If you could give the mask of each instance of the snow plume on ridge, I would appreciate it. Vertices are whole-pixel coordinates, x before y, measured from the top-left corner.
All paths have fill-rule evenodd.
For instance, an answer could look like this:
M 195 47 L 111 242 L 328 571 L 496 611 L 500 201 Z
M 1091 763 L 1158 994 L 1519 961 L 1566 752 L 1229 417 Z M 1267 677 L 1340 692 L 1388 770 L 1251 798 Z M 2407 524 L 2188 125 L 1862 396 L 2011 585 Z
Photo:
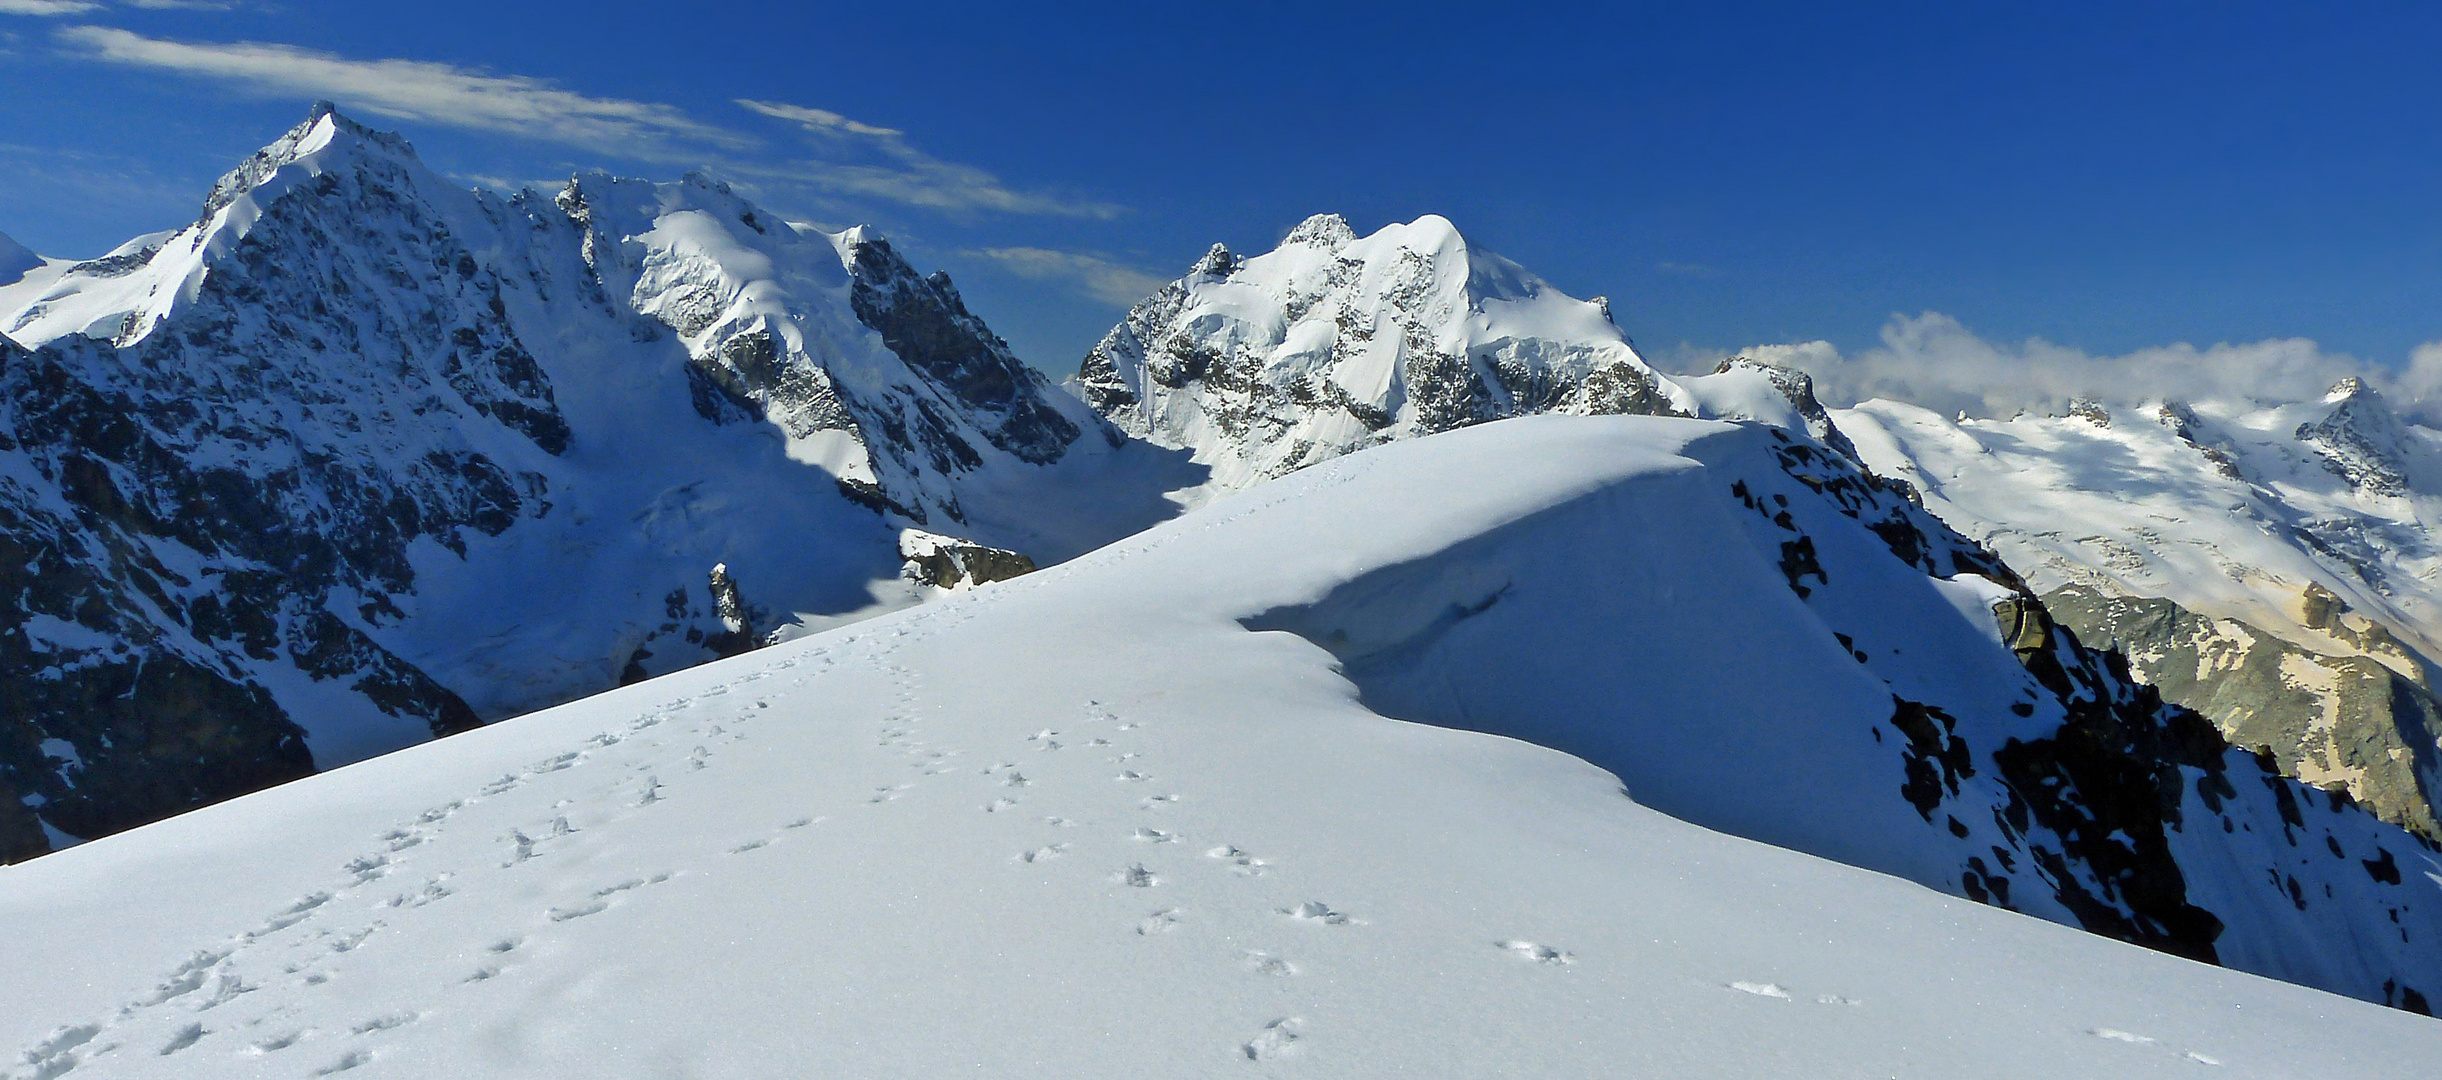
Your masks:
M 21 279 L 25 273 L 45 265 L 42 258 L 4 233 L 0 233 L 0 285 L 11 284 Z
M 2184 343 L 2147 348 L 2120 355 L 2097 355 L 2037 338 L 2013 345 L 1983 338 L 1951 316 L 1929 311 L 1914 317 L 1896 316 L 1882 329 L 1880 345 L 1846 356 L 1828 341 L 1760 345 L 1743 351 L 1751 358 L 1808 372 L 1825 402 L 1842 406 L 1877 398 L 1901 400 L 1949 414 L 2006 417 L 2020 411 L 2056 411 L 2074 397 L 2132 403 L 2148 400 L 2297 402 L 2316 399 L 2340 379 L 2358 375 L 2378 383 L 2406 413 L 2423 417 L 2428 401 L 2442 405 L 2442 342 L 2420 347 L 2405 374 L 2382 371 L 2357 358 L 2324 351 L 2310 339 L 2292 338 L 2199 347 Z

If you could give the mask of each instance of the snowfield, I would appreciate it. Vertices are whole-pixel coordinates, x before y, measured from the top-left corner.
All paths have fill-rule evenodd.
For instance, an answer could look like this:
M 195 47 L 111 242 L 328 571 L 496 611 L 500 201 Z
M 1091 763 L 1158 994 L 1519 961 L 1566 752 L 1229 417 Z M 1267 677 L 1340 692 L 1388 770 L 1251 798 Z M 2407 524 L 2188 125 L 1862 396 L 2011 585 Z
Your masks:
M 1775 792 L 1771 780 L 1811 766 L 1789 745 L 1831 745 L 1852 732 L 1772 731 L 1768 715 L 1708 718 L 1754 742 L 1683 733 L 1604 768 L 1513 739 L 1393 720 L 1368 709 L 1332 652 L 1294 633 L 1247 629 L 1303 613 L 1311 635 L 1359 583 L 1585 517 L 1644 525 L 1574 557 L 1644 591 L 1622 602 L 1684 612 L 1684 627 L 1780 624 L 1809 612 L 1760 553 L 1712 461 L 1764 429 L 1647 418 L 1547 417 L 1493 424 L 1335 458 L 1058 567 L 381 757 L 0 870 L 0 932 L 14 977 L 0 988 L 0 1042 L 23 1049 L 10 1077 L 210 1076 L 1449 1077 L 2412 1077 L 2442 1062 L 2442 1025 L 2402 1012 L 2153 952 L 1665 816 L 1636 798 L 1729 826 L 1745 814 L 1810 845 L 1881 813 L 1929 834 L 1903 802 L 1854 807 L 1810 801 L 1899 781 L 1895 747 L 1881 772 L 1823 759 L 1825 792 Z M 1731 700 L 1820 662 L 1796 643 L 1762 640 L 1682 674 L 1685 686 Z M 1913 632 L 2002 656 L 1997 637 L 1930 583 Z M 1667 788 L 1684 744 L 1749 780 Z M 2417 848 L 2398 855 L 2421 908 L 2441 898 L 2442 869 Z M 1656 695 L 1649 735 L 1709 722 L 1672 693 Z M 1659 558 L 1680 548 L 1704 551 L 1716 580 L 1673 594 L 1680 568 Z M 1556 629 L 1536 643 L 1588 663 L 1611 656 Z M 1777 799 L 1821 815 L 1808 823 L 1756 811 Z M 1636 671 L 1661 672 L 1680 657 L 1619 653 Z M 1564 544 L 1497 549 L 1567 558 Z

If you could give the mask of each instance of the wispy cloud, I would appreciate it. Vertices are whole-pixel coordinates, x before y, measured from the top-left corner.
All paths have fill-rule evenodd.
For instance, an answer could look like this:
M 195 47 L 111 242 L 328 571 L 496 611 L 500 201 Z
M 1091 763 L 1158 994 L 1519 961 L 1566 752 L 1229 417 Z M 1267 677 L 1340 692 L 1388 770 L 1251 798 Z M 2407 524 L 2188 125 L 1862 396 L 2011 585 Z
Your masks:
M 965 254 L 994 262 L 1011 272 L 1030 279 L 1068 281 L 1084 295 L 1117 307 L 1130 307 L 1167 284 L 1169 279 L 1115 262 L 1103 256 L 1032 247 L 1003 247 L 972 250 Z
M 902 131 L 859 122 L 827 109 L 739 98 L 737 104 L 760 115 L 789 122 L 819 139 L 830 156 L 761 171 L 765 178 L 780 181 L 794 180 L 835 195 L 872 198 L 951 212 L 987 211 L 1025 215 L 1051 215 L 1106 219 L 1118 216 L 1124 209 L 1112 204 L 1013 189 L 990 171 L 937 158 L 911 145 Z
M 1984 339 L 1950 316 L 1929 312 L 1914 317 L 1896 316 L 1882 329 L 1880 345 L 1847 355 L 1826 341 L 1761 345 L 1743 351 L 1743 355 L 1809 372 L 1826 402 L 1840 406 L 1878 397 L 1902 400 L 1947 413 L 2005 417 L 2021 410 L 2053 411 L 2077 396 L 2124 403 L 2164 399 L 2195 401 L 2297 401 L 2316 397 L 2345 376 L 2368 377 L 2411 415 L 2442 411 L 2442 341 L 2417 348 L 2405 369 L 2396 371 L 2344 354 L 2328 352 L 2309 339 L 2294 338 L 2198 347 L 2184 343 L 2145 348 L 2118 355 L 2097 355 L 2037 338 L 2014 344 Z
M 42 17 L 58 17 L 85 13 L 101 9 L 104 5 L 93 0 L 0 0 L 0 15 L 12 15 Z
M 736 103 L 750 110 L 766 116 L 798 123 L 817 132 L 895 139 L 904 135 L 903 131 L 860 123 L 835 112 L 814 107 L 741 99 L 737 99 Z
M 57 17 L 88 13 L 114 6 L 101 0 L 0 0 L 0 15 L 16 15 L 40 17 Z M 116 6 L 147 10 L 228 11 L 239 7 L 237 0 L 119 0 Z
M 284 44 L 191 42 L 150 37 L 114 27 L 78 25 L 57 29 L 55 38 L 74 55 L 99 62 L 215 80 L 243 92 L 328 98 L 353 111 L 387 118 L 502 134 L 579 147 L 627 159 L 706 165 L 777 191 L 793 188 L 830 199 L 878 201 L 947 212 L 1111 218 L 1122 211 L 1114 205 L 1016 189 L 988 170 L 931 156 L 911 143 L 904 132 L 810 106 L 751 100 L 737 103 L 759 115 L 791 124 L 818 144 L 819 153 L 808 157 L 772 153 L 764 140 L 731 128 L 704 122 L 669 104 L 589 95 L 535 77 L 472 70 L 441 62 L 401 59 L 364 60 Z M 69 14 L 99 9 L 98 0 L 0 0 L 0 13 Z M 156 7 L 217 6 L 219 0 L 128 0 Z
M 1705 278 L 1719 277 L 1722 273 L 1718 268 L 1705 264 L 1664 261 L 1655 264 L 1655 271 L 1665 275 L 1686 277 Z
M 2411 406 L 2407 411 L 2412 418 L 2431 426 L 2442 426 L 2442 340 L 2423 344 L 2414 349 L 2405 370 L 2388 381 L 2388 388 L 2392 394 Z
M 327 97 L 369 114 L 540 139 L 645 159 L 698 157 L 703 148 L 745 149 L 754 143 L 746 136 L 695 121 L 674 106 L 581 94 L 535 78 L 472 71 L 443 63 L 395 59 L 359 60 L 277 43 L 189 43 L 147 37 L 117 28 L 75 25 L 58 30 L 59 39 L 93 60 L 223 81 L 250 91 Z

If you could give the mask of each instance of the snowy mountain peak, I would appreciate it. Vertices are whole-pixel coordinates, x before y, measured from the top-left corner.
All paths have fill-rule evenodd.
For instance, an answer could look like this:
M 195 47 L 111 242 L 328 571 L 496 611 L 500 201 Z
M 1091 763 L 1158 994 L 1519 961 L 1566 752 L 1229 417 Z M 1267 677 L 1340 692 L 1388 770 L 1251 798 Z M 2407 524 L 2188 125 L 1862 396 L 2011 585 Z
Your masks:
M 1855 461 L 1859 454 L 1816 397 L 1811 377 L 1801 371 L 1739 355 L 1723 360 L 1710 375 L 1677 377 L 1674 382 L 1697 401 L 1696 414 L 1709 418 L 1752 420 L 1791 430 L 1804 430 L 1822 443 Z
M 1236 268 L 1238 259 L 1224 244 L 1215 243 L 1202 258 L 1190 270 L 1191 277 L 1227 278 Z
M 920 274 L 878 231 L 861 226 L 834 235 L 790 225 L 705 175 L 667 184 L 591 175 L 576 177 L 553 201 L 583 231 L 582 250 L 604 306 L 627 307 L 650 321 L 638 333 L 673 332 L 687 347 L 696 412 L 717 424 L 770 424 L 785 437 L 790 457 L 826 470 L 869 505 L 899 513 L 916 524 L 966 521 L 960 491 L 972 477 L 1059 460 L 1091 420 L 1073 402 L 1063 408 L 1052 388 L 969 310 L 947 274 Z
M 1178 280 L 1144 301 L 1085 358 L 1074 386 L 1116 429 L 1168 446 L 1192 449 L 1219 489 L 1234 488 L 1381 442 L 1530 413 L 1687 413 L 1696 402 L 1644 363 L 1601 305 L 1570 298 L 1511 261 L 1471 247 L 1449 220 L 1429 215 L 1358 238 L 1342 216 L 1326 213 L 1305 219 L 1270 253 L 1241 259 L 1218 245 Z
M 471 196 L 428 172 L 402 137 L 369 129 L 322 105 L 306 119 L 221 178 L 210 189 L 194 222 L 180 230 L 138 238 L 103 257 L 66 267 L 36 293 L 11 296 L 0 310 L 0 330 L 35 346 L 75 333 L 125 346 L 141 340 L 181 305 L 198 296 L 204 277 L 277 207 L 303 191 L 317 207 L 354 202 L 355 212 L 415 219 L 421 232 L 439 220 L 471 209 Z M 436 199 L 456 204 L 447 212 L 436 207 Z
M 2334 408 L 2323 419 L 2299 424 L 2294 435 L 2321 455 L 2327 469 L 2348 481 L 2357 491 L 2376 496 L 2400 496 L 2410 492 L 2409 465 L 2414 440 L 2380 394 L 2359 378 L 2342 379 L 2322 399 Z
M 1315 246 L 1335 250 L 1356 239 L 1353 229 L 1343 216 L 1335 213 L 1324 213 L 1311 216 L 1292 229 L 1283 240 L 1283 246 L 1296 245 Z
M 317 102 L 306 119 L 274 142 L 257 151 L 248 160 L 219 179 L 209 191 L 197 223 L 209 222 L 220 209 L 271 179 L 282 168 L 335 149 L 340 155 L 360 149 L 409 161 L 417 160 L 413 149 L 400 135 L 370 129 L 340 114 L 331 102 Z M 319 172 L 333 164 L 326 161 L 312 171 Z
M 401 140 L 323 108 L 215 184 L 205 220 L 139 239 L 0 299 L 11 351 L 0 377 L 0 545 L 29 554 L 0 569 L 0 680 L 26 694 L 0 727 L 0 862 L 325 768 L 755 646 L 793 617 L 830 620 L 917 601 L 889 514 L 1049 562 L 1104 544 L 1173 509 L 1148 481 L 1141 508 L 1105 513 L 1109 492 L 1047 494 L 1071 474 L 1047 470 L 1095 419 L 1017 361 L 941 275 L 923 275 L 869 229 L 835 236 L 787 224 L 702 174 L 665 184 L 583 174 L 556 195 L 476 193 L 431 174 Z M 1127 489 L 1114 462 L 1169 462 L 1095 445 L 1096 479 Z

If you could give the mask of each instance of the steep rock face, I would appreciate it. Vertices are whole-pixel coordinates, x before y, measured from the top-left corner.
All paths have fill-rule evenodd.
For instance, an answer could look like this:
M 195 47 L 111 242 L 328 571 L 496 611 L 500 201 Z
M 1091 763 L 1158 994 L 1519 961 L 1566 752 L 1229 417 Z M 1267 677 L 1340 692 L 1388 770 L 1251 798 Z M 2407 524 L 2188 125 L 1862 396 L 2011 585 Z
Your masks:
M 500 284 L 411 192 L 416 183 L 393 144 L 324 112 L 216 186 L 202 218 L 154 250 L 149 266 L 170 263 L 104 342 L 73 333 L 39 350 L 12 354 L 0 379 L 7 424 L 9 540 L 29 555 L 11 566 L 40 566 L 9 610 L 11 723 L 5 733 L 8 779 L 54 828 L 73 836 L 99 835 L 311 770 L 302 733 L 262 681 L 289 676 L 346 686 L 358 707 L 422 738 L 462 730 L 479 722 L 464 700 L 367 635 L 401 614 L 388 598 L 411 588 L 410 548 L 420 540 L 463 553 L 469 537 L 493 536 L 547 508 L 548 484 L 499 456 L 511 444 L 542 458 L 565 450 L 570 435 L 544 375 L 498 312 Z M 21 322 L 39 325 L 50 312 L 40 303 Z
M 23 472 L 0 478 L 0 580 L 15 601 L 0 610 L 0 711 L 10 722 L 0 729 L 0 861 L 14 861 L 50 850 L 54 833 L 85 837 L 137 825 L 166 814 L 309 773 L 313 766 L 300 731 L 262 688 L 226 670 L 209 639 L 215 632 L 243 634 L 263 654 L 283 646 L 280 625 L 267 610 L 236 611 L 215 603 L 179 603 L 198 582 L 165 565 L 148 533 L 95 458 L 46 456 L 55 476 L 64 471 L 71 481 L 54 488 L 41 482 L 14 415 L 0 444 Z M 0 338 L 0 372 L 12 380 L 27 376 L 39 359 Z M 188 616 L 186 626 L 160 624 L 164 610 Z
M 1429 216 L 1358 238 L 1338 215 L 1318 215 L 1297 226 L 1275 251 L 1244 259 L 1217 245 L 1188 274 L 1137 305 L 1085 358 L 1073 386 L 1118 431 L 1166 446 L 1192 448 L 1220 488 L 1235 488 L 1361 448 L 1506 417 L 1547 412 L 1590 414 L 1687 414 L 1696 403 L 1646 365 L 1610 318 L 1607 303 L 1574 301 L 1509 260 L 1470 246 L 1445 219 Z
M 2384 817 L 2431 834 L 2437 817 L 2436 758 L 2442 755 L 2442 717 L 2431 689 L 2431 651 L 2442 637 L 2442 550 L 2433 527 L 2442 521 L 2442 459 L 2435 434 L 2400 421 L 2369 387 L 2347 379 L 2320 400 L 2286 404 L 2149 402 L 2131 406 L 2087 400 L 2064 416 L 1957 421 L 1897 403 L 1871 402 L 1832 414 L 1876 471 L 1914 483 L 1934 513 L 2011 561 L 2081 635 L 2126 651 L 2138 675 L 2209 717 L 2240 747 L 2268 747 L 2283 774 L 2342 789 Z
M 429 173 L 404 141 L 322 108 L 214 186 L 196 222 L 8 289 L 0 319 L 0 536 L 21 601 L 0 612 L 0 850 L 15 859 L 324 768 L 753 647 L 799 616 L 841 617 L 919 598 L 899 580 L 898 534 L 908 521 L 962 522 L 964 500 L 981 500 L 994 528 L 1057 477 L 1090 414 L 1019 365 L 941 277 L 921 277 L 877 237 L 785 225 L 699 176 L 671 185 L 581 177 L 556 196 L 468 192 Z M 1063 556 L 1138 526 L 1075 498 Z M 1105 476 L 1126 455 L 1095 439 L 1088 454 Z
M 2295 430 L 2295 438 L 2321 454 L 2325 467 L 2349 483 L 2356 491 L 2375 496 L 2407 496 L 2412 489 L 2409 473 L 2412 437 L 2375 391 L 2358 378 L 2348 378 L 2333 387 L 2323 401 L 2332 408 L 2322 419 L 2304 422 Z
M 2133 675 L 2159 689 L 2165 699 L 2209 717 L 2235 746 L 2265 749 L 2286 774 L 2318 786 L 2338 786 L 2371 812 L 2430 838 L 2442 838 L 2433 793 L 2442 789 L 2442 766 L 2432 733 L 2442 732 L 2442 702 L 2425 686 L 2370 656 L 2316 653 L 2235 620 L 2206 618 L 2165 599 L 2110 596 L 2085 586 L 2069 585 L 2044 595 L 2045 606 L 2084 641 L 2127 655 Z
M 1799 434 L 1750 425 L 1686 439 L 1680 469 L 1506 525 L 1466 543 L 1370 570 L 1325 594 L 1248 617 L 1250 628 L 1289 630 L 1333 652 L 1369 707 L 1389 716 L 1500 733 L 1567 750 L 1618 773 L 1635 799 L 1704 825 L 1898 875 L 1959 895 L 2173 953 L 2421 1011 L 2442 981 L 2442 909 L 2416 878 L 2442 863 L 2433 845 L 2328 792 L 2288 779 L 2134 677 L 2123 657 L 2084 645 L 1999 560 L 1916 505 L 1908 492 Z
M 1006 344 L 970 313 L 946 274 L 920 275 L 881 236 L 861 227 L 834 236 L 771 218 L 716 181 L 696 175 L 671 185 L 596 176 L 577 177 L 553 201 L 584 230 L 583 255 L 612 308 L 631 308 L 678 335 L 690 356 L 691 399 L 699 415 L 716 423 L 773 424 L 787 437 L 789 456 L 832 472 L 854 499 L 917 521 L 955 526 L 968 522 L 959 493 L 998 472 L 1056 464 L 1080 435 L 1078 419 L 1095 422 L 1010 353 Z
M 1046 392 L 1049 381 L 1017 359 L 1003 341 L 967 310 L 946 272 L 921 275 L 880 236 L 860 228 L 845 236 L 845 257 L 853 276 L 852 305 L 860 321 L 880 334 L 886 347 L 961 407 L 960 413 L 974 420 L 992 446 L 1038 466 L 1058 460 L 1079 435 L 1079 428 L 1054 407 Z

